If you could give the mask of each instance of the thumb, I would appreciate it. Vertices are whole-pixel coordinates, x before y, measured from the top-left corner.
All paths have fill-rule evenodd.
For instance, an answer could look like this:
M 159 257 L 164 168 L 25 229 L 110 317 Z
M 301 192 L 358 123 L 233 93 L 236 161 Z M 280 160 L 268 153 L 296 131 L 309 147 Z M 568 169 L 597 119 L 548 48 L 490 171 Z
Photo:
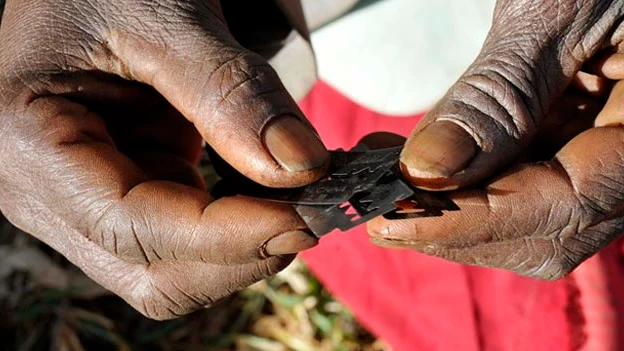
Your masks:
M 324 174 L 328 159 L 328 153 L 312 127 L 282 84 L 276 72 L 263 57 L 242 47 L 231 35 L 220 11 L 215 10 L 199 14 L 179 14 L 185 11 L 203 11 L 200 9 L 185 9 L 166 16 L 191 16 L 205 18 L 200 24 L 182 17 L 178 20 L 149 22 L 156 28 L 147 31 L 131 29 L 129 35 L 109 34 L 111 51 L 121 62 L 121 72 L 153 87 L 160 93 L 192 123 L 212 148 L 231 165 L 246 176 L 267 186 L 284 187 L 302 186 L 319 178 Z
M 585 2 L 571 1 L 546 2 L 539 0 L 499 0 L 495 10 L 493 24 L 481 52 L 475 61 L 421 123 L 408 140 L 401 156 L 402 170 L 416 186 L 432 190 L 450 190 L 482 181 L 516 159 L 529 143 L 546 116 L 553 101 L 560 96 L 584 62 L 594 55 L 616 22 L 614 11 L 595 11 L 594 1 Z

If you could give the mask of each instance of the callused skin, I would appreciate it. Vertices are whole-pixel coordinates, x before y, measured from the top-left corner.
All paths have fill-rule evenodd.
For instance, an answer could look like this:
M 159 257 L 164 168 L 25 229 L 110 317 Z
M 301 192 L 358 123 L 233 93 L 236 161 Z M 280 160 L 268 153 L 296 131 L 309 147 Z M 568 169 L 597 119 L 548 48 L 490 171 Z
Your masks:
M 290 207 L 243 198 L 229 198 L 213 202 L 196 168 L 203 140 L 243 174 L 265 185 L 284 187 L 302 186 L 322 176 L 327 162 L 327 152 L 265 59 L 239 45 L 230 33 L 218 0 L 193 1 L 157 0 L 150 1 L 132 0 L 7 0 L 0 33 L 0 209 L 12 223 L 58 250 L 95 280 L 151 318 L 165 319 L 191 312 L 282 269 L 293 259 L 292 254 L 317 244 L 305 231 L 306 227 Z M 290 148 L 281 150 L 276 140 L 283 140 Z
M 546 279 L 560 278 L 621 234 L 624 229 L 624 137 L 623 83 L 613 84 L 624 77 L 623 38 L 624 1 L 592 0 L 498 0 L 492 27 L 480 55 L 407 140 L 401 159 L 404 173 L 418 187 L 435 190 L 457 190 L 450 195 L 463 210 L 442 217 L 390 222 L 379 218 L 368 225 L 373 241 L 381 245 L 410 248 L 458 262 L 510 270 L 523 275 Z

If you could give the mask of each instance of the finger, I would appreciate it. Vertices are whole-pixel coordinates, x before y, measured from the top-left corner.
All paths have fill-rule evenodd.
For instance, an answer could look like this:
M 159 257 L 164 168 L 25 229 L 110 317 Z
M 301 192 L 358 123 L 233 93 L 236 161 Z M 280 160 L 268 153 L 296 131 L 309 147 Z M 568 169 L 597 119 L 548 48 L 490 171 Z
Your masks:
M 564 240 L 527 237 L 511 240 L 486 242 L 474 246 L 458 247 L 435 245 L 412 246 L 405 242 L 375 238 L 371 239 L 372 243 L 384 247 L 396 249 L 415 249 L 425 254 L 435 256 L 458 263 L 493 268 L 508 270 L 524 276 L 547 280 L 554 280 L 559 279 L 569 274 L 582 262 L 596 253 L 599 249 L 611 240 L 603 233 L 608 232 L 612 233 L 615 228 L 621 228 L 624 223 L 622 216 L 606 221 L 585 230 L 583 234 L 586 238 L 597 238 L 589 239 L 572 237 Z
M 310 183 L 323 175 L 328 162 L 328 153 L 318 137 L 280 81 L 276 73 L 263 57 L 241 47 L 231 36 L 219 10 L 203 13 L 201 9 L 179 9 L 180 13 L 199 11 L 188 15 L 205 16 L 211 27 L 190 24 L 177 26 L 150 22 L 147 26 L 150 31 L 129 30 L 123 35 L 114 32 L 109 39 L 110 50 L 123 68 L 116 68 L 119 73 L 153 86 L 175 107 L 192 122 L 210 145 L 230 164 L 246 176 L 265 185 L 279 187 L 294 187 Z M 155 45 L 153 40 L 149 40 L 155 33 L 165 33 L 164 37 L 157 39 L 162 45 Z
M 55 220 L 54 213 L 44 210 L 37 213 L 42 218 L 46 218 L 45 225 L 34 230 L 33 233 L 63 255 L 101 286 L 120 296 L 132 306 L 147 317 L 160 320 L 174 318 L 209 306 L 220 299 L 229 295 L 262 279 L 275 274 L 287 266 L 295 256 L 273 257 L 253 263 L 228 266 L 196 262 L 156 262 L 149 265 L 133 264 L 121 260 L 88 239 L 62 221 Z M 61 241 L 54 233 L 63 233 Z
M 217 152 L 208 145 L 207 144 L 206 149 L 211 164 L 218 175 L 223 178 L 231 178 L 246 179 L 243 175 L 226 162 Z
M 418 186 L 429 189 L 450 189 L 478 183 L 514 161 L 527 146 L 547 114 L 553 101 L 561 95 L 583 63 L 595 54 L 609 29 L 615 22 L 611 12 L 596 13 L 589 2 L 573 9 L 570 1 L 550 4 L 540 1 L 527 0 L 518 2 L 499 1 L 495 11 L 494 22 L 480 55 L 454 86 L 426 117 L 408 140 L 401 156 L 404 173 Z M 540 23 L 544 26 L 527 26 L 528 23 Z
M 437 245 L 452 247 L 470 246 L 493 241 L 499 241 L 517 238 L 518 234 L 522 235 L 525 228 L 545 234 L 550 233 L 560 227 L 560 223 L 544 222 L 541 217 L 544 213 L 548 214 L 551 210 L 560 210 L 565 212 L 552 216 L 561 221 L 567 220 L 571 217 L 569 204 L 574 204 L 575 196 L 568 190 L 569 184 L 564 174 L 560 174 L 549 165 L 545 164 L 537 166 L 521 166 L 488 185 L 485 189 L 460 191 L 448 195 L 460 207 L 459 211 L 446 212 L 442 217 L 429 217 L 410 220 L 387 220 L 379 219 L 372 221 L 369 230 L 373 236 L 383 237 L 384 239 L 400 241 L 407 240 L 410 244 Z M 560 206 L 551 209 L 553 197 L 560 199 Z M 535 225 L 541 223 L 549 226 L 536 229 Z
M 607 98 L 613 86 L 613 82 L 603 77 L 583 72 L 578 72 L 574 77 L 570 85 L 570 87 L 588 95 L 598 99 L 602 99 Z
M 617 50 L 609 50 L 598 54 L 584 65 L 584 69 L 588 72 L 607 79 L 614 80 L 620 80 L 624 79 L 624 54 L 621 49 Z
M 486 266 L 510 269 L 524 274 L 547 278 L 560 276 L 615 238 L 622 222 L 621 205 L 624 201 L 624 129 L 620 127 L 605 127 L 592 129 L 575 138 L 560 151 L 552 162 L 519 166 L 489 184 L 482 190 L 459 191 L 450 196 L 462 210 L 446 213 L 441 217 L 389 221 L 382 219 L 377 219 L 369 223 L 369 232 L 373 237 L 390 242 L 395 245 L 406 246 L 425 252 L 447 255 L 454 259 Z
M 598 127 L 613 125 L 622 125 L 624 121 L 624 81 L 619 81 L 613 88 L 608 100 L 604 107 L 596 119 L 594 125 Z
M 290 206 L 243 198 L 223 199 L 213 203 L 207 192 L 186 185 L 164 181 L 150 181 L 138 165 L 116 150 L 106 132 L 106 126 L 98 116 L 81 106 L 57 97 L 39 98 L 30 104 L 23 117 L 30 122 L 13 133 L 14 143 L 22 145 L 21 149 L 11 152 L 4 161 L 26 169 L 6 175 L 14 184 L 24 184 L 24 179 L 11 179 L 29 173 L 28 184 L 33 185 L 32 196 L 81 233 L 114 254 L 130 262 L 153 262 L 159 260 L 194 260 L 216 264 L 227 264 L 253 262 L 267 256 L 295 253 L 316 244 L 316 240 L 305 232 L 306 226 Z

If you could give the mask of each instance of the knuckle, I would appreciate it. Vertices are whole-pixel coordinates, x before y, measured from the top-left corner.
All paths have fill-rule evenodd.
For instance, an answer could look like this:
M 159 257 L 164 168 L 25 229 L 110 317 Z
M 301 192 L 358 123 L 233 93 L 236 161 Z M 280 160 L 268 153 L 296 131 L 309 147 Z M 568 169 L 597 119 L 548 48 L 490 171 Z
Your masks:
M 3 72 L 9 72 L 17 77 L 22 76 L 24 80 L 30 80 L 38 77 L 44 72 L 72 71 L 78 68 L 88 67 L 88 58 L 86 54 L 97 41 L 98 36 L 95 29 L 101 23 L 98 16 L 95 16 L 89 1 L 76 3 L 75 6 L 58 6 L 53 2 L 28 2 L 36 5 L 25 4 L 21 6 L 12 7 L 11 13 L 3 15 L 3 23 L 12 28 L 3 33 L 2 41 L 4 49 L 2 55 L 11 59 L 2 61 Z M 21 11 L 20 15 L 16 15 L 13 11 Z
M 596 253 L 602 248 L 607 245 L 621 234 L 624 222 L 624 217 L 619 216 L 615 218 L 603 221 L 583 230 L 583 231 L 562 240 L 563 257 L 573 267 L 575 267 L 586 259 Z
M 615 38 L 610 42 L 617 42 L 618 36 L 617 26 L 621 26 L 622 14 L 622 1 L 602 1 L 598 0 L 582 1 L 577 0 L 572 2 L 571 6 L 576 7 L 570 12 L 576 15 L 571 23 L 569 32 L 564 41 L 573 43 L 568 47 L 571 54 L 581 63 L 593 55 L 601 49 L 606 36 L 612 34 Z
M 533 241 L 533 245 L 535 249 L 530 255 L 532 259 L 528 259 L 523 265 L 515 270 L 521 274 L 533 278 L 552 281 L 560 279 L 568 275 L 579 263 L 571 252 L 564 247 L 561 240 L 555 239 L 547 240 Z
M 128 302 L 139 312 L 148 318 L 157 320 L 162 319 L 166 319 L 166 316 L 161 313 L 161 306 L 156 303 L 156 297 L 152 288 L 147 282 L 147 278 L 141 278 L 130 288 L 127 297 Z
M 128 213 L 124 207 L 119 205 L 120 201 L 113 201 L 107 208 L 97 210 L 102 212 L 96 217 L 98 218 L 94 224 L 84 231 L 86 237 L 117 257 L 129 263 L 144 264 L 161 259 L 156 248 L 149 244 L 145 237 L 150 228 L 146 230 L 140 223 L 140 216 L 135 214 Z
M 546 53 L 541 51 L 549 50 L 560 59 L 569 61 L 559 69 L 566 70 L 574 69 L 572 65 L 580 65 L 601 48 L 601 44 L 609 33 L 614 31 L 614 26 L 620 22 L 622 16 L 621 1 L 582 0 L 575 0 L 552 2 L 547 2 L 535 0 L 513 2 L 505 1 L 505 6 L 498 6 L 495 12 L 493 29 L 497 37 L 516 37 L 528 32 L 541 41 L 532 47 L 541 48 L 535 52 L 536 58 L 540 54 L 542 61 Z
M 222 59 L 216 65 L 214 70 L 208 75 L 207 86 L 207 91 L 211 91 L 215 93 L 216 107 L 225 105 L 234 106 L 242 101 L 251 102 L 249 101 L 276 92 L 282 92 L 280 83 L 276 73 L 270 65 L 266 61 L 254 54 L 245 52 L 240 52 L 236 53 L 226 53 Z
M 135 309 L 148 318 L 156 320 L 166 320 L 176 318 L 190 313 L 201 306 L 197 306 L 178 301 L 178 296 L 175 295 L 160 287 L 158 281 L 153 279 L 153 274 L 149 271 L 149 267 L 147 266 L 145 273 L 132 287 L 129 291 L 128 298 L 129 302 Z
M 224 47 L 217 50 L 218 58 L 214 59 L 214 67 L 208 76 L 207 83 L 210 90 L 221 91 L 223 96 L 234 85 L 249 81 L 251 78 L 249 74 L 249 68 L 252 64 L 249 59 L 249 57 L 242 52 L 236 52 L 230 48 Z
M 580 167 L 576 164 L 566 161 L 566 157 L 557 157 L 551 163 L 565 179 L 569 186 L 570 201 L 568 201 L 568 218 L 567 229 L 571 236 L 582 233 L 589 228 L 609 218 L 613 218 L 620 211 L 621 205 L 624 201 L 624 178 L 622 178 L 619 166 L 612 167 L 621 162 L 610 159 L 608 154 L 600 152 L 601 157 L 596 157 L 597 164 L 592 166 L 586 165 Z M 576 143 L 585 136 L 583 134 L 570 142 L 568 146 L 579 147 Z M 593 152 L 590 152 L 585 158 L 594 161 Z M 584 150 L 588 148 L 587 144 L 582 146 Z
M 443 103 L 437 107 L 437 115 L 447 119 L 451 119 L 468 128 L 470 133 L 476 136 L 478 145 L 486 152 L 492 151 L 499 147 L 503 146 L 512 153 L 518 153 L 523 149 L 522 140 L 535 129 L 538 122 L 537 118 L 540 114 L 536 109 L 526 103 L 526 96 L 533 96 L 532 89 L 528 84 L 530 77 L 526 77 L 526 73 L 515 72 L 520 68 L 491 59 L 492 62 L 483 63 L 465 74 L 448 94 Z
M 594 174 L 580 183 L 576 190 L 576 194 L 581 208 L 592 218 L 603 217 L 610 214 L 615 210 L 618 210 L 622 203 L 624 203 L 624 185 L 621 175 L 612 175 L 605 173 L 600 174 Z
M 584 220 L 584 229 L 606 219 L 617 217 L 622 210 L 622 203 L 624 203 L 624 159 L 624 136 L 620 128 L 597 128 L 586 131 L 574 138 L 559 153 L 552 163 L 561 169 L 561 174 L 565 174 L 570 185 L 570 191 L 576 198 L 576 202 L 582 213 Z
M 498 130 L 500 134 L 511 137 L 511 141 L 517 141 L 536 127 L 542 109 L 532 105 L 532 99 L 527 100 L 526 96 L 535 97 L 535 87 L 531 82 L 533 77 L 526 65 L 519 58 L 506 57 L 510 54 L 498 55 L 498 54 L 483 60 L 480 65 L 461 79 L 459 84 L 462 88 L 457 96 L 457 100 L 463 107 L 471 112 L 470 116 L 482 122 L 487 121 L 491 124 L 490 128 Z M 517 64 L 512 64 L 508 62 L 522 62 Z

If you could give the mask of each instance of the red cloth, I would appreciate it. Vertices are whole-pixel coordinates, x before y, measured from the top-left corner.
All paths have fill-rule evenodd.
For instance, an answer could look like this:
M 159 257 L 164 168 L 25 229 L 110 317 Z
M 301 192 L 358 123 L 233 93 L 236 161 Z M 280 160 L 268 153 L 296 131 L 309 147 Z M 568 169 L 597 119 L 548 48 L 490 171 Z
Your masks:
M 394 351 L 413 350 L 576 350 L 586 349 L 588 338 L 620 337 L 619 339 L 595 343 L 614 350 L 623 349 L 624 339 L 621 329 L 624 313 L 624 273 L 621 246 L 613 245 L 605 249 L 592 261 L 594 266 L 578 276 L 573 275 L 560 281 L 548 282 L 524 278 L 505 271 L 459 265 L 413 252 L 384 249 L 370 245 L 363 225 L 347 233 L 334 233 L 322 239 L 319 246 L 305 253 L 303 257 L 311 269 L 332 293 L 349 306 L 362 323 L 388 343 Z M 353 147 L 362 136 L 375 131 L 387 131 L 408 135 L 422 115 L 396 118 L 375 113 L 352 102 L 321 81 L 300 105 L 317 129 L 329 149 Z M 601 279 L 597 289 L 590 279 Z M 595 319 L 605 323 L 596 329 Z M 613 329 L 602 334 L 595 330 Z M 577 284 L 577 279 L 583 279 L 583 284 Z M 601 267 L 597 276 L 595 266 Z M 591 307 L 583 308 L 582 303 Z

